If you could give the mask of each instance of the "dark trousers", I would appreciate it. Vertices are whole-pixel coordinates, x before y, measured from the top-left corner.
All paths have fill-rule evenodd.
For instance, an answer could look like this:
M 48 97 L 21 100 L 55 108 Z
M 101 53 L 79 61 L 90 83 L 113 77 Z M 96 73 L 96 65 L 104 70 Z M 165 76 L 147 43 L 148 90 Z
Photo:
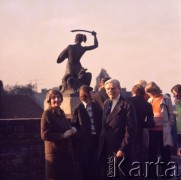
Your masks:
M 152 164 L 154 165 L 150 166 L 149 170 L 151 177 L 158 177 L 160 175 L 164 175 L 165 177 L 165 170 L 167 166 L 171 159 L 170 146 L 164 146 L 163 143 L 163 132 L 161 131 L 149 131 L 149 163 L 154 162 L 152 163 L 157 163 L 159 155 L 161 156 L 160 162 L 164 162 L 161 164 L 160 165 L 160 170 L 158 174 L 156 171 L 156 165 Z
M 178 136 L 177 141 L 177 148 L 180 148 L 181 146 L 181 134 L 177 134 L 177 138 Z
M 177 131 L 176 122 L 172 127 L 171 132 L 173 140 L 173 145 L 174 145 L 172 149 L 174 155 L 175 153 L 176 155 L 177 150 L 177 146 L 178 138 Z
M 98 139 L 96 135 L 95 137 L 93 134 L 92 139 L 92 148 L 89 150 L 79 152 L 79 158 L 82 171 L 83 176 L 83 180 L 100 180 L 100 167 L 97 158 L 98 143 Z

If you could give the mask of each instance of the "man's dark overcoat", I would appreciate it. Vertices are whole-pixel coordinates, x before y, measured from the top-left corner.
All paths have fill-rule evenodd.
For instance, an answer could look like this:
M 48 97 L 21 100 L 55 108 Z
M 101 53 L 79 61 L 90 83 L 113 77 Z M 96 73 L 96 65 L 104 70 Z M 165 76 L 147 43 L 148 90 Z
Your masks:
M 102 129 L 99 146 L 98 157 L 100 158 L 102 154 L 106 153 L 107 156 L 111 156 L 119 150 L 123 151 L 124 154 L 129 156 L 132 152 L 132 145 L 134 138 L 136 127 L 137 126 L 136 122 L 135 111 L 133 105 L 128 101 L 121 96 L 118 102 L 111 113 L 107 116 L 107 112 L 109 108 L 109 100 L 106 101 L 104 107 L 102 122 Z

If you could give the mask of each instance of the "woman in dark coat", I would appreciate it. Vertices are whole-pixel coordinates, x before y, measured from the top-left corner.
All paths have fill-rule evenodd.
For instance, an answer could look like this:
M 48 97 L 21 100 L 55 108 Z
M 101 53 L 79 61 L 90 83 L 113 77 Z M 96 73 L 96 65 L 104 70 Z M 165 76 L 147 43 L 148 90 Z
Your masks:
M 41 137 L 43 141 L 44 139 L 45 145 L 45 163 L 46 179 L 49 180 L 70 180 L 75 179 L 74 174 L 74 166 L 72 142 L 71 136 L 74 136 L 76 133 L 76 128 L 72 127 L 71 126 L 69 122 L 66 118 L 64 111 L 60 108 L 60 106 L 63 100 L 63 97 L 61 93 L 57 90 L 50 90 L 47 94 L 46 98 L 46 102 L 49 106 L 47 110 L 45 110 L 42 116 L 41 123 Z

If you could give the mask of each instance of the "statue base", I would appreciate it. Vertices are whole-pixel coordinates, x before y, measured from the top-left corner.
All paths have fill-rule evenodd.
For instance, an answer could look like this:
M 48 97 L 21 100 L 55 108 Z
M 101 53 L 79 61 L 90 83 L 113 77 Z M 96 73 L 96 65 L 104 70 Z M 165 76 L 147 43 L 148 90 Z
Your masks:
M 72 118 L 73 113 L 76 107 L 80 102 L 79 95 L 79 93 L 65 94 L 63 92 L 63 101 L 61 105 L 61 107 L 64 111 L 66 115 L 66 116 L 68 119 Z

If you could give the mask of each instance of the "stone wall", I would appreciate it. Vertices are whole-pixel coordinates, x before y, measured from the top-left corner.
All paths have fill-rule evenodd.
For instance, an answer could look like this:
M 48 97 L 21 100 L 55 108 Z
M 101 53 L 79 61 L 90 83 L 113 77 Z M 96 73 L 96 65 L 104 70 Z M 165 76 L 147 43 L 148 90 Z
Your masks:
M 0 179 L 3 180 L 44 180 L 44 144 L 40 137 L 40 119 L 28 118 L 30 119 L 6 119 L 4 120 L 0 119 Z

